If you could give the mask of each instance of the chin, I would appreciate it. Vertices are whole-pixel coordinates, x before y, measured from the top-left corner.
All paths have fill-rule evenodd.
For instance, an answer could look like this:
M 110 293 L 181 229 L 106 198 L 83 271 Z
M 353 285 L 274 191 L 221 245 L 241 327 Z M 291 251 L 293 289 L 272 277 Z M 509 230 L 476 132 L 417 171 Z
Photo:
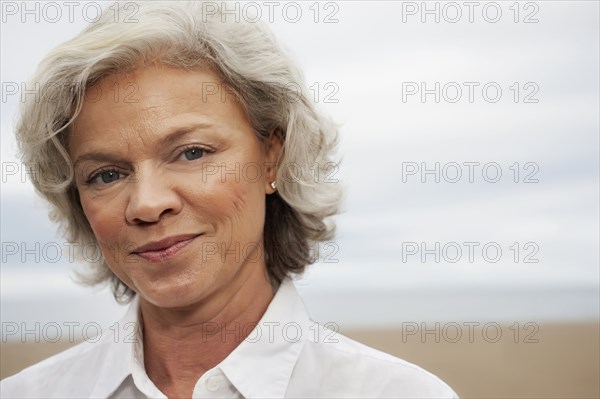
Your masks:
M 163 280 L 151 283 L 142 284 L 138 285 L 137 291 L 141 298 L 157 307 L 164 308 L 173 308 L 189 306 L 203 299 L 206 295 L 210 294 L 209 289 L 206 284 L 198 284 L 198 282 L 182 281 L 178 279 L 169 281 Z
M 196 264 L 192 260 L 184 258 L 176 262 L 172 260 L 162 263 L 155 263 L 143 262 L 128 270 L 120 270 L 128 276 L 140 298 L 158 307 L 168 308 L 183 307 L 199 302 L 213 291 L 217 284 L 214 277 L 218 272 L 217 265 L 207 265 L 203 268 Z

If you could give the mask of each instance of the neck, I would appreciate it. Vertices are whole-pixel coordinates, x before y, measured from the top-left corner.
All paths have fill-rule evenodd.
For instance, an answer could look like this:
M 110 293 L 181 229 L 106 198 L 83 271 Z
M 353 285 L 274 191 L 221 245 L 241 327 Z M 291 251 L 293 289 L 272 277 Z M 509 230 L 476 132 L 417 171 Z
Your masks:
M 197 304 L 175 309 L 157 307 L 140 298 L 140 303 L 143 323 L 144 361 L 147 374 L 159 389 L 169 397 L 191 397 L 196 382 L 204 373 L 217 365 L 231 353 L 252 331 L 253 326 L 258 322 L 266 310 L 274 295 L 265 268 L 259 268 L 254 264 L 244 266 L 235 278 L 224 287 Z

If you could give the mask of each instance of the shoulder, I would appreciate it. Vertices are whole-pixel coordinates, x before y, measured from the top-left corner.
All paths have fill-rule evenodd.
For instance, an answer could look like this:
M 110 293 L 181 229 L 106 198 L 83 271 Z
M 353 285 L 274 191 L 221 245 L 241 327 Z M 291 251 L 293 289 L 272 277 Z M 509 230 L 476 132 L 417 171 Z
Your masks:
M 310 393 L 306 396 L 327 396 L 429 398 L 458 398 L 457 394 L 444 382 L 433 374 L 414 364 L 356 341 L 340 333 L 334 332 L 316 323 L 311 330 L 318 331 L 320 336 L 315 335 L 307 339 L 297 365 L 298 370 L 309 370 L 311 379 L 317 378 L 321 380 L 312 386 L 318 386 L 320 391 Z
M 12 398 L 84 397 L 89 396 L 97 378 L 98 370 L 96 366 L 102 363 L 105 351 L 110 341 L 103 339 L 96 342 L 83 342 L 27 368 L 14 375 L 0 381 L 0 397 Z

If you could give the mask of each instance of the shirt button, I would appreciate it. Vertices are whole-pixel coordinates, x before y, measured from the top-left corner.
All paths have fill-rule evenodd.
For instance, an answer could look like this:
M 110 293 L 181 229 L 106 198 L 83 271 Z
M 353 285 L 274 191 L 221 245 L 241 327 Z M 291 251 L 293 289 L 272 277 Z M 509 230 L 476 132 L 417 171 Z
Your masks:
M 217 391 L 220 387 L 223 381 L 223 377 L 218 375 L 216 375 L 208 378 L 206 382 L 206 386 L 209 391 L 213 392 Z

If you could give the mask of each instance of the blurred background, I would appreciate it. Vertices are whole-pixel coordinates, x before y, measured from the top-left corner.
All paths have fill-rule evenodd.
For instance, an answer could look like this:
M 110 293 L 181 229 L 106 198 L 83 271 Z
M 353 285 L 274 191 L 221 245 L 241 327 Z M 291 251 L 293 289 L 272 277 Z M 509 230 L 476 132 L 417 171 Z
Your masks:
M 303 69 L 312 99 L 341 126 L 340 165 L 327 178 L 334 184 L 342 184 L 348 189 L 335 240 L 314 249 L 322 259 L 295 282 L 314 319 L 365 343 L 418 364 L 443 378 L 461 397 L 496 398 L 600 398 L 599 126 L 599 3 L 595 1 L 475 2 L 318 2 L 233 3 L 230 8 L 241 18 L 266 20 Z M 3 2 L 2 7 L 1 56 L 1 153 L 2 159 L 0 304 L 2 331 L 0 374 L 3 378 L 74 343 L 64 334 L 58 338 L 48 325 L 73 325 L 73 341 L 79 341 L 87 322 L 109 327 L 126 309 L 116 304 L 107 288 L 84 288 L 73 282 L 73 271 L 85 266 L 69 262 L 69 246 L 48 218 L 44 202 L 35 195 L 26 172 L 16 154 L 13 126 L 18 103 L 28 97 L 26 83 L 41 59 L 53 47 L 75 35 L 109 3 L 105 2 Z

